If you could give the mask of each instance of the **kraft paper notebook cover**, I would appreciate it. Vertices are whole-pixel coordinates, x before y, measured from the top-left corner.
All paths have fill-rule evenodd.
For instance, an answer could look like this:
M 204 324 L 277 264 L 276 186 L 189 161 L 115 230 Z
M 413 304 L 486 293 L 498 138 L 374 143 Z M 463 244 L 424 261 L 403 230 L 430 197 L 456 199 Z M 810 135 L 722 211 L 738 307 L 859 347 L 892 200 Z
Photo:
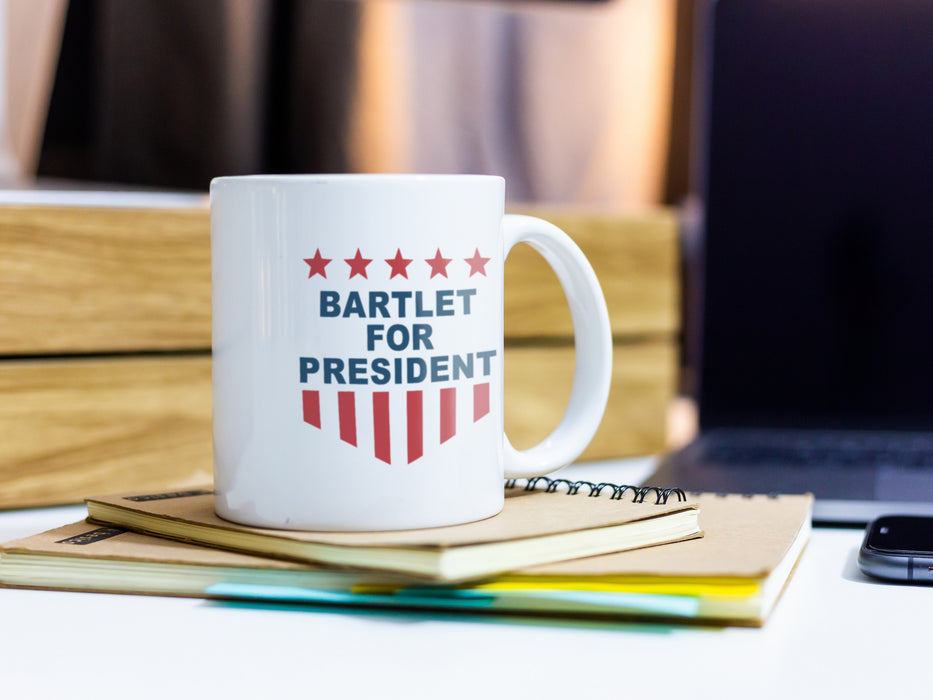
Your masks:
M 696 617 L 707 619 L 741 619 L 750 624 L 762 624 L 777 602 L 809 540 L 814 499 L 811 494 L 771 496 L 688 494 L 699 502 L 701 511 L 700 524 L 706 535 L 701 539 L 672 546 L 674 551 L 644 549 L 636 551 L 532 567 L 500 578 L 493 584 L 499 591 L 584 586 L 595 580 L 602 587 L 622 586 L 629 592 L 646 591 L 675 594 L 692 592 L 701 595 Z
M 234 553 L 82 522 L 5 544 L 0 550 L 0 585 L 106 592 L 255 599 L 416 609 L 423 608 L 495 613 L 508 612 L 617 618 L 646 617 L 753 625 L 762 624 L 775 604 L 809 538 L 811 498 L 804 496 L 769 498 L 699 496 L 705 537 L 667 545 L 531 568 L 465 585 L 426 585 L 404 575 L 321 567 Z
M 533 565 L 654 545 L 700 536 L 695 504 L 670 500 L 666 503 L 633 502 L 636 491 L 619 500 L 605 494 L 595 497 L 536 489 L 506 488 L 505 507 L 498 515 L 468 524 L 438 528 L 385 532 L 301 532 L 242 526 L 219 518 L 214 512 L 213 494 L 208 490 L 108 496 L 87 499 L 89 516 L 93 521 L 166 537 L 266 556 L 351 567 L 404 572 L 443 582 L 478 578 Z

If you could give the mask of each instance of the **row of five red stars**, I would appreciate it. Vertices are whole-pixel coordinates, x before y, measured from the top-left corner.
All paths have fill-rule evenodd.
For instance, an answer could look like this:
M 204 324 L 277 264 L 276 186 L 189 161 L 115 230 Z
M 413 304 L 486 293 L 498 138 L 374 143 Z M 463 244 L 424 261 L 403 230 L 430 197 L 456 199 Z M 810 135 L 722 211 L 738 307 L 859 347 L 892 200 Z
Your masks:
M 349 278 L 359 275 L 368 280 L 367 267 L 374 260 L 364 258 L 358 247 L 355 257 L 343 260 L 350 266 Z M 390 280 L 396 276 L 401 276 L 408 279 L 407 267 L 414 260 L 404 258 L 398 248 L 395 257 L 384 260 L 391 268 Z M 303 259 L 310 267 L 308 278 L 320 275 L 326 279 L 326 267 L 332 260 L 323 257 L 317 248 L 314 257 Z M 440 275 L 447 278 L 447 266 L 453 259 L 443 257 L 438 248 L 434 257 L 426 260 L 431 269 L 431 278 Z M 470 267 L 470 277 L 478 273 L 486 276 L 485 266 L 491 258 L 481 256 L 477 248 L 473 256 L 464 260 Z

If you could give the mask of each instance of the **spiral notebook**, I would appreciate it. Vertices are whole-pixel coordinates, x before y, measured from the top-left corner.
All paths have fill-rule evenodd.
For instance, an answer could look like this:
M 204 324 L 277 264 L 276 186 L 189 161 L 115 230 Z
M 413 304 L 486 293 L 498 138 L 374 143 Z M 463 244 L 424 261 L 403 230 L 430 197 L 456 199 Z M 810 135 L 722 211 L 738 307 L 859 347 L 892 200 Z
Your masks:
M 485 614 L 511 613 L 609 619 L 660 618 L 675 621 L 699 620 L 748 625 L 761 625 L 774 607 L 808 540 L 811 498 L 803 496 L 761 497 L 697 495 L 705 537 L 666 545 L 529 568 L 463 585 L 426 584 L 404 574 L 342 569 L 246 555 L 149 536 L 117 528 L 96 526 L 83 521 L 0 546 L 0 585 L 100 592 L 298 602 L 317 605 L 350 605 L 405 610 L 440 610 Z
M 673 542 L 700 535 L 697 506 L 676 489 L 664 490 L 539 478 L 528 481 L 522 488 L 507 482 L 504 510 L 494 517 L 457 526 L 388 532 L 309 532 L 250 527 L 223 520 L 215 514 L 211 489 L 127 494 L 86 499 L 90 518 L 93 522 L 139 531 L 144 533 L 265 556 L 350 567 L 407 573 L 441 581 L 457 581 L 483 577 L 523 567 Z

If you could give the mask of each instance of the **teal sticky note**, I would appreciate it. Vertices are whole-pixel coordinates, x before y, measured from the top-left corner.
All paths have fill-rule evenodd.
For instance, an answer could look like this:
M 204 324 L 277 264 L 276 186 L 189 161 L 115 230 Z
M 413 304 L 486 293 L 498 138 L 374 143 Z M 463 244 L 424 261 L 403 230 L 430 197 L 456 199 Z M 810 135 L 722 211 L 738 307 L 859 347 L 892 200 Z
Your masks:
M 267 601 L 369 605 L 383 607 L 440 607 L 460 609 L 486 608 L 492 604 L 494 598 L 488 595 L 471 598 L 414 595 L 409 597 L 404 591 L 397 594 L 375 594 L 283 586 L 233 583 L 221 583 L 208 587 L 204 593 L 214 596 Z

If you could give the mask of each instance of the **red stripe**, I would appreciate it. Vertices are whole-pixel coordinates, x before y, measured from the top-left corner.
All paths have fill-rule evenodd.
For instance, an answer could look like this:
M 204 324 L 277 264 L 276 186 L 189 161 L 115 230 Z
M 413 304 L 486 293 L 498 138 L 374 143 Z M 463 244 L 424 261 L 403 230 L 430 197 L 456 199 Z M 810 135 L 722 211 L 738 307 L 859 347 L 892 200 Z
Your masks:
M 407 433 L 408 463 L 411 463 L 423 456 L 423 399 L 421 391 L 409 391 L 407 394 Z
M 489 383 L 483 383 L 474 385 L 474 412 L 473 421 L 477 421 L 489 413 L 490 409 L 490 387 Z
M 453 387 L 440 389 L 440 442 L 444 443 L 456 434 L 456 388 Z
M 354 446 L 357 445 L 355 401 L 355 392 L 338 392 L 338 404 L 340 439 Z
M 321 428 L 320 401 L 318 391 L 312 391 L 306 390 L 302 392 L 303 418 L 305 422 L 317 428 Z
M 391 465 L 390 428 L 389 392 L 373 392 L 373 406 L 374 428 L 375 446 L 374 453 L 376 458 Z

